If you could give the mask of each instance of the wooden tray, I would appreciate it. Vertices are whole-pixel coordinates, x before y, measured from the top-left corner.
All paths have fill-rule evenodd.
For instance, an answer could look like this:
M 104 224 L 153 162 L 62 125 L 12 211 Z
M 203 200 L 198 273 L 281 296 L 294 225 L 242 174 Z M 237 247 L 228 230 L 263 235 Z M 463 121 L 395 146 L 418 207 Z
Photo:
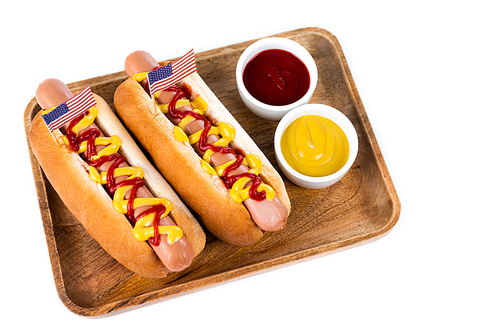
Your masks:
M 305 28 L 274 35 L 292 39 L 303 45 L 312 55 L 318 65 L 319 81 L 311 102 L 327 104 L 344 112 L 355 126 L 359 137 L 359 152 L 353 167 L 340 182 L 323 190 L 305 190 L 284 179 L 292 204 L 292 211 L 286 228 L 281 232 L 267 233 L 255 246 L 240 248 L 223 243 L 208 233 L 206 247 L 187 270 L 161 279 L 146 279 L 130 272 L 108 255 L 88 234 L 63 204 L 49 183 L 30 149 L 30 156 L 54 278 L 60 299 L 69 310 L 83 316 L 100 316 L 120 310 L 174 297 L 245 276 L 277 268 L 281 266 L 342 250 L 378 239 L 388 233 L 398 220 L 400 212 L 400 203 L 339 43 L 333 34 L 318 28 Z M 238 94 L 235 79 L 235 66 L 240 55 L 254 40 L 195 54 L 199 74 L 248 132 L 278 170 L 273 147 L 273 137 L 277 122 L 263 120 L 254 115 L 245 107 Z M 117 86 L 127 78 L 124 71 L 69 84 L 71 90 L 80 90 L 87 84 L 113 107 L 113 95 Z M 34 97 L 26 108 L 24 118 L 27 137 L 32 119 L 40 109 Z

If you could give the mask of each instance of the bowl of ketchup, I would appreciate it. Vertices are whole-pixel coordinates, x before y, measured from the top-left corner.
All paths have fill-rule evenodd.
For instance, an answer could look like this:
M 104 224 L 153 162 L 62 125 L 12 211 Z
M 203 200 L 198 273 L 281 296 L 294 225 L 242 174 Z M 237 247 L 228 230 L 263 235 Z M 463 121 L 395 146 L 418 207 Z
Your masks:
M 239 58 L 236 69 L 236 78 L 238 91 L 243 102 L 257 116 L 270 120 L 279 120 L 289 111 L 310 101 L 317 84 L 318 74 L 316 64 L 309 52 L 300 44 L 287 38 L 273 37 L 259 40 L 248 47 Z
M 306 104 L 293 109 L 280 120 L 275 132 L 274 145 L 277 161 L 280 169 L 289 180 L 299 186 L 310 189 L 318 189 L 330 186 L 337 182 L 346 174 L 353 164 L 357 156 L 358 150 L 358 138 L 356 130 L 348 118 L 340 111 L 330 106 L 322 104 Z

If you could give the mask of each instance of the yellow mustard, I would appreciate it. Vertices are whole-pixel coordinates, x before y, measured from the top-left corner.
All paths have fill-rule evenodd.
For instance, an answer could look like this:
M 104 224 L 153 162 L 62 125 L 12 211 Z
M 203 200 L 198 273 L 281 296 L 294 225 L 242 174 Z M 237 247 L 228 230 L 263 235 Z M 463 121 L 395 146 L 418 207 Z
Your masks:
M 136 222 L 132 232 L 134 236 L 141 241 L 145 241 L 154 236 L 154 227 L 152 226 L 154 218 L 154 213 L 142 217 Z M 95 156 L 91 157 L 92 160 L 96 160 L 101 157 L 117 153 L 121 146 L 121 139 L 114 135 L 110 137 L 99 137 L 95 139 L 95 145 L 102 145 L 106 146 Z M 116 190 L 113 199 L 113 206 L 119 213 L 127 214 L 128 199 L 124 199 L 130 189 L 134 186 L 122 186 Z M 151 206 L 162 204 L 167 208 L 160 218 L 166 217 L 172 209 L 172 204 L 169 200 L 162 198 L 135 198 L 133 205 L 135 210 L 138 207 L 146 205 Z M 139 167 L 132 167 L 128 166 L 114 169 L 114 177 L 123 176 L 129 176 L 128 179 L 132 179 L 136 177 L 144 178 L 144 171 Z M 183 234 L 182 229 L 174 225 L 172 226 L 159 226 L 159 234 L 168 234 L 167 242 L 171 244 L 179 240 Z M 91 107 L 88 114 L 79 122 L 71 130 L 78 134 L 80 130 L 85 129 L 93 123 L 96 117 L 98 112 L 95 107 Z M 107 184 L 107 171 L 100 172 L 97 168 L 89 166 L 89 176 L 93 181 L 104 185 Z M 78 151 L 79 155 L 87 150 L 87 141 L 83 141 Z M 68 144 L 67 136 L 64 136 L 64 141 Z
M 250 187 L 245 187 L 251 180 L 250 178 L 245 176 L 236 181 L 233 185 L 230 191 L 230 195 L 234 201 L 240 203 L 242 202 L 250 197 L 249 193 Z M 244 159 L 244 164 L 248 165 L 250 169 L 248 172 L 256 175 L 260 174 L 262 170 L 262 164 L 260 159 L 258 156 L 251 154 L 247 154 Z M 275 193 L 274 189 L 270 186 L 262 182 L 257 188 L 257 191 L 260 192 L 264 190 L 266 191 L 266 199 L 271 201 L 275 198 Z
M 138 82 L 140 82 L 147 78 L 147 76 L 148 72 L 138 72 L 140 73 L 136 73 L 132 78 L 134 80 Z
M 175 105 L 176 109 L 187 105 L 191 105 L 191 101 L 190 101 L 187 99 L 180 99 L 178 100 L 177 100 Z M 165 114 L 169 112 L 168 111 L 169 104 L 159 104 L 157 103 L 158 108 Z M 161 93 L 161 91 L 159 92 L 157 92 L 157 94 Z
M 334 173 L 341 169 L 347 161 L 349 152 L 349 144 L 346 136 L 344 132 L 336 123 L 325 117 L 313 115 L 308 115 L 300 117 L 294 121 L 285 129 L 281 141 L 281 149 L 285 159 L 290 166 L 299 173 L 309 176 L 318 177 L 326 176 Z
M 222 137 L 212 145 L 227 147 L 231 141 L 236 137 L 236 130 L 232 124 L 220 121 L 217 126 L 212 126 L 208 132 L 207 137 L 213 134 Z M 189 141 L 189 145 L 193 145 L 199 141 L 203 130 L 201 130 L 189 136 L 184 132 L 185 126 L 195 118 L 191 116 L 185 116 L 174 129 L 174 136 L 179 141 Z M 246 187 L 251 180 L 249 177 L 243 177 L 234 183 L 230 191 L 230 195 L 235 201 L 240 203 L 249 198 L 249 192 L 250 186 Z M 221 177 L 226 169 L 236 161 L 234 160 L 230 161 L 220 166 L 213 167 L 210 162 L 210 158 L 214 152 L 209 148 L 204 154 L 201 161 L 201 168 L 208 173 Z M 244 163 L 250 167 L 249 173 L 260 175 L 262 168 L 262 164 L 259 157 L 255 155 L 249 154 L 244 159 Z M 201 97 L 197 97 L 192 103 L 195 108 L 193 111 L 203 115 L 207 108 L 207 104 Z M 275 195 L 274 189 L 267 184 L 261 183 L 256 190 L 259 192 L 266 190 L 266 199 L 273 200 Z M 156 105 L 166 114 L 164 110 L 168 110 L 168 105 Z M 175 104 L 178 108 L 180 100 Z M 179 105 L 183 106 L 185 102 L 183 102 Z

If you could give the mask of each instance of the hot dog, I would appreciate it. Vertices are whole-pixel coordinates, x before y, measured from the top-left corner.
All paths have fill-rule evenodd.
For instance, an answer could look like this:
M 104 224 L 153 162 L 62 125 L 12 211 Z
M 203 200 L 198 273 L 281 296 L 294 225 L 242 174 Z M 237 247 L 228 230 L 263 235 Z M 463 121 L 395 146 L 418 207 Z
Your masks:
M 199 216 L 202 223 L 218 238 L 233 245 L 242 246 L 252 245 L 260 239 L 265 231 L 276 231 L 284 228 L 290 211 L 290 202 L 282 179 L 262 152 L 196 72 L 188 76 L 154 96 L 154 102 L 150 96 L 148 79 L 143 75 L 161 66 L 148 52 L 137 51 L 126 57 L 125 70 L 129 78 L 119 86 L 115 92 L 114 100 L 115 110 L 124 123 L 151 156 L 156 166 L 183 199 Z M 237 197 L 240 189 L 245 189 L 243 197 Z
M 42 109 L 32 121 L 29 139 L 32 149 L 49 181 L 67 207 L 95 240 L 113 257 L 124 266 L 142 276 L 150 278 L 164 277 L 170 272 L 185 270 L 206 245 L 204 231 L 190 212 L 168 184 L 150 164 L 105 101 L 100 96 L 93 94 L 96 105 L 84 114 L 51 133 L 41 116 L 74 96 L 65 84 L 56 79 L 48 79 L 40 84 L 36 93 L 37 100 Z

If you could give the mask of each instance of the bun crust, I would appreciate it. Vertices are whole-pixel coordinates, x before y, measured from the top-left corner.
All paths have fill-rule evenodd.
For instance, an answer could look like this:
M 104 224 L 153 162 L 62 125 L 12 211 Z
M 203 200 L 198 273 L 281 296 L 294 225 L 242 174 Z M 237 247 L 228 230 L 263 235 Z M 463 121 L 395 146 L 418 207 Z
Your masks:
M 248 246 L 254 244 L 263 236 L 263 232 L 253 221 L 250 214 L 243 204 L 234 201 L 220 178 L 204 171 L 201 166 L 201 160 L 189 143 L 177 141 L 174 136 L 174 126 L 156 106 L 152 100 L 139 83 L 129 78 L 119 86 L 115 92 L 114 105 L 117 113 L 126 126 L 151 156 L 157 168 L 161 172 L 187 205 L 197 212 L 202 223 L 218 238 L 224 241 L 237 246 Z M 208 87 L 196 72 L 182 81 L 178 85 L 187 85 L 194 96 L 200 96 L 207 102 L 208 106 L 205 116 L 216 125 L 221 121 L 230 122 L 236 129 L 236 138 L 231 142 L 231 146 L 240 150 L 246 154 L 251 153 L 258 155 L 262 161 L 263 167 L 261 176 L 263 180 L 274 188 L 278 196 L 290 213 L 290 202 L 282 179 L 262 152 L 239 124 Z
M 47 128 L 39 112 L 33 119 L 30 131 L 29 139 L 32 150 L 39 162 L 46 176 L 64 203 L 92 237 L 114 258 L 124 266 L 142 276 L 149 278 L 156 278 L 165 277 L 170 271 L 162 264 L 148 243 L 139 241 L 133 236 L 130 223 L 125 216 L 114 209 L 111 199 L 104 187 L 90 179 L 85 168 L 85 163 L 79 155 L 69 150 L 68 146 L 61 143 L 63 134 L 58 130 L 51 133 Z M 160 195 L 167 198 L 173 203 L 172 218 L 183 230 L 197 255 L 203 249 L 205 242 L 205 236 L 201 228 L 178 198 L 170 195 Z M 120 123 L 106 127 L 100 129 L 105 133 L 111 131 L 122 139 L 123 143 L 120 153 L 127 159 L 133 157 L 130 163 L 144 168 L 146 172 L 146 183 L 154 183 L 160 177 L 151 167 L 143 166 L 144 162 L 149 164 L 144 156 L 137 156 L 138 148 Z M 107 104 L 100 96 L 94 95 L 97 103 L 99 125 L 108 124 L 114 116 L 115 123 L 119 121 Z M 169 184 L 158 187 L 167 189 L 168 194 Z M 150 175 L 155 181 L 147 180 Z M 129 146 L 132 151 L 126 151 Z
M 227 109 L 206 84 L 197 72 L 180 81 L 179 86 L 185 85 L 188 86 L 194 97 L 200 96 L 208 103 L 208 108 L 204 115 L 208 119 L 215 125 L 222 121 L 232 124 L 236 130 L 236 135 L 233 141 L 229 145 L 237 151 L 259 155 L 262 163 L 262 172 L 260 175 L 264 182 L 272 186 L 275 190 L 277 195 L 290 213 L 291 209 L 291 203 L 283 181 L 281 177 L 265 155 L 257 145 L 234 117 Z

